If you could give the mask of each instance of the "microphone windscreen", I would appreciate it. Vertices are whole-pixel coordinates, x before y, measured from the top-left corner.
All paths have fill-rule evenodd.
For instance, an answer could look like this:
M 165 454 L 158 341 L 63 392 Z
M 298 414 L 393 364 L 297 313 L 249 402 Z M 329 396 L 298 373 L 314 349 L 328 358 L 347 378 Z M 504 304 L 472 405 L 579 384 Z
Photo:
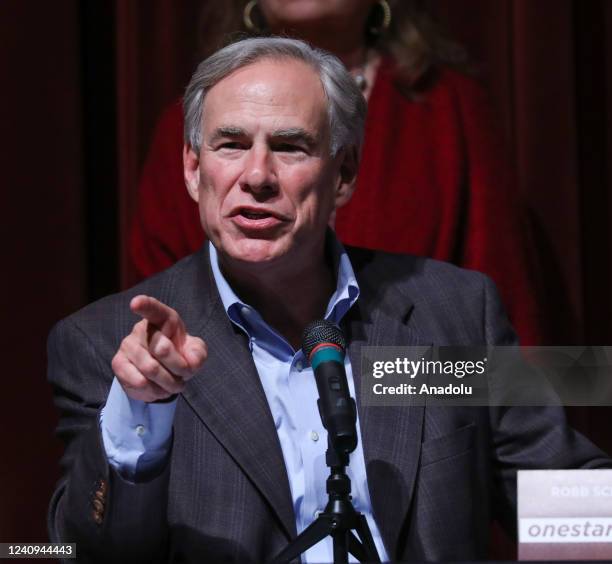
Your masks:
M 346 348 L 346 344 L 344 336 L 342 332 L 337 326 L 330 322 L 325 320 L 317 320 L 310 323 L 305 329 L 303 335 L 303 342 L 302 349 L 306 358 L 309 358 L 314 348 L 323 343 L 331 343 L 341 348 L 343 353 Z

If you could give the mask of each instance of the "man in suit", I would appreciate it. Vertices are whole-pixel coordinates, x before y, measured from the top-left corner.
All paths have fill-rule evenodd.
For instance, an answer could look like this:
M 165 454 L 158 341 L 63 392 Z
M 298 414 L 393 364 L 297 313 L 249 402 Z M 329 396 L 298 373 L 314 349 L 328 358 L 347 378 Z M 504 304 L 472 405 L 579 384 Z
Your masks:
M 75 541 L 82 560 L 260 562 L 270 559 L 313 520 L 325 503 L 325 432 L 317 414 L 315 381 L 300 348 L 302 331 L 311 320 L 325 318 L 342 327 L 349 343 L 345 364 L 350 388 L 358 403 L 358 445 L 349 467 L 355 505 L 367 518 L 381 559 L 468 559 L 486 556 L 489 520 L 495 515 L 513 527 L 516 468 L 596 467 L 610 463 L 601 452 L 566 426 L 562 411 L 552 408 L 477 408 L 373 407 L 359 402 L 361 345 L 439 345 L 510 344 L 515 338 L 488 278 L 434 261 L 342 248 L 327 226 L 331 213 L 350 198 L 363 134 L 365 103 L 352 78 L 335 58 L 289 39 L 249 39 L 225 48 L 200 65 L 186 91 L 184 164 L 187 189 L 199 206 L 202 223 L 210 242 L 201 251 L 129 291 L 98 301 L 58 324 L 49 339 L 49 375 L 62 416 L 57 432 L 66 440 L 65 476 L 53 496 L 48 519 L 52 540 Z M 305 554 L 307 561 L 331 561 L 331 543 L 327 539 Z

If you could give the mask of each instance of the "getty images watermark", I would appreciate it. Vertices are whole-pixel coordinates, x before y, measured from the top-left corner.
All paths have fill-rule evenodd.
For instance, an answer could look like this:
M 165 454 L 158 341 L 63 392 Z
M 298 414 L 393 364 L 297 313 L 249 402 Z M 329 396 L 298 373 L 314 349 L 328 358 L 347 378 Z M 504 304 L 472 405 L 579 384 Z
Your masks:
M 511 346 L 489 347 L 363 347 L 361 353 L 361 398 L 364 405 L 471 405 L 475 406 L 498 405 L 612 405 L 612 347 L 523 347 Z

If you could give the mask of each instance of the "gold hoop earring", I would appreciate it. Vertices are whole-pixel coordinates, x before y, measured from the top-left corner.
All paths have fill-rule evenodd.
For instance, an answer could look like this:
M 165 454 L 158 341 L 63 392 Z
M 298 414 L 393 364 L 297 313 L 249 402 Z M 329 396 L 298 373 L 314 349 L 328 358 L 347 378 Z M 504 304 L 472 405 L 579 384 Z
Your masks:
M 377 5 L 382 11 L 383 17 L 380 25 L 376 27 L 370 26 L 368 31 L 373 35 L 378 36 L 383 34 L 390 26 L 392 18 L 391 8 L 387 0 L 378 0 Z
M 252 33 L 255 34 L 261 33 L 262 30 L 253 22 L 252 15 L 253 10 L 257 4 L 257 0 L 250 0 L 245 6 L 243 14 L 243 22 L 247 30 Z

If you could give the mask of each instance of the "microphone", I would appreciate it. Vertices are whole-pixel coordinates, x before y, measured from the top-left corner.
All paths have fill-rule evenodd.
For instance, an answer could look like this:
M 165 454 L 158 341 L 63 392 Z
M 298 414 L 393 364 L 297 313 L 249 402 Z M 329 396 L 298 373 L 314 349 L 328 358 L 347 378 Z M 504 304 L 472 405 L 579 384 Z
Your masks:
M 356 420 L 356 407 L 354 399 L 350 397 L 344 365 L 345 350 L 346 346 L 344 337 L 340 329 L 330 322 L 323 320 L 318 320 L 309 324 L 304 331 L 302 349 L 312 368 L 315 376 L 319 397 L 317 404 L 323 425 L 327 431 L 330 442 L 334 449 L 340 453 L 348 454 L 355 450 L 357 443 Z

